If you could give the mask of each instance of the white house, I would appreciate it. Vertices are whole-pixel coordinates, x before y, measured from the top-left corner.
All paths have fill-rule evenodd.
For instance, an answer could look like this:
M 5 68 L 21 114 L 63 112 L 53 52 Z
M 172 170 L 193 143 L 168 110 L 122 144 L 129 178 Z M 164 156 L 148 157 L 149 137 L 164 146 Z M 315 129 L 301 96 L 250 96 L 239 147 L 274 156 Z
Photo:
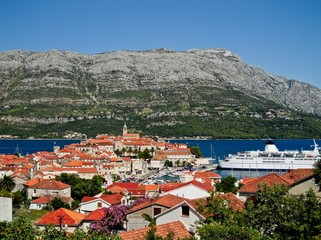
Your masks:
M 89 197 L 85 196 L 82 200 L 80 204 L 80 213 L 86 214 L 92 212 L 97 209 L 104 208 L 108 208 L 113 205 L 123 204 L 122 203 L 126 204 L 126 198 L 122 195 L 118 193 L 114 193 L 116 194 L 102 194 L 101 196 L 97 197 Z
M 168 223 L 175 221 L 181 221 L 189 232 L 195 233 L 196 229 L 197 222 L 204 221 L 205 217 L 200 214 L 197 210 L 197 206 L 195 202 L 196 201 L 184 201 L 169 209 L 155 216 L 156 221 L 156 225 Z
M 163 195 L 169 194 L 189 199 L 193 199 L 209 197 L 210 195 L 210 190 L 213 190 L 213 186 L 206 182 L 201 182 L 194 180 L 186 183 L 176 184 L 165 184 L 161 186 L 161 192 L 160 196 L 165 196 Z

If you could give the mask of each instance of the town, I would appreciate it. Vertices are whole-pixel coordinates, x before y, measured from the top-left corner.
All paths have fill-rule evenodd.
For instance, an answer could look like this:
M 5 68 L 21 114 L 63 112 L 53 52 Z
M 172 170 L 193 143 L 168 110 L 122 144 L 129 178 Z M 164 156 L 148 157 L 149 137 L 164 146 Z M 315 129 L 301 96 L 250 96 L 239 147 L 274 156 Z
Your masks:
M 16 218 L 12 212 L 17 208 L 28 208 L 28 211 L 39 211 L 46 210 L 46 212 L 32 223 L 34 228 L 46 232 L 50 227 L 69 236 L 82 229 L 83 233 L 102 233 L 106 235 L 114 234 L 124 240 L 137 239 L 144 239 L 149 234 L 153 233 L 164 238 L 172 233 L 174 239 L 207 239 L 199 228 L 204 223 L 208 222 L 214 215 L 206 209 L 214 198 L 235 213 L 246 209 L 245 203 L 248 198 L 258 197 L 263 185 L 268 187 L 281 186 L 286 187 L 287 193 L 292 196 L 299 196 L 306 193 L 310 188 L 317 197 L 321 198 L 321 193 L 314 181 L 314 174 L 313 169 L 295 169 L 282 174 L 278 173 L 272 173 L 263 177 L 251 178 L 244 178 L 238 181 L 232 177 L 223 178 L 212 170 L 207 158 L 197 157 L 187 144 L 176 144 L 163 141 L 156 141 L 151 138 L 143 137 L 136 133 L 129 133 L 125 122 L 121 136 L 111 136 L 107 134 L 101 134 L 95 138 L 83 140 L 78 144 L 67 145 L 63 148 L 55 147 L 52 152 L 36 152 L 25 156 L 13 155 L 0 155 L 0 208 L 1 212 L 0 221 L 12 222 Z M 173 176 L 172 181 L 164 180 L 164 175 Z M 16 193 L 26 196 L 18 198 Z M 112 220 L 117 223 L 109 224 Z

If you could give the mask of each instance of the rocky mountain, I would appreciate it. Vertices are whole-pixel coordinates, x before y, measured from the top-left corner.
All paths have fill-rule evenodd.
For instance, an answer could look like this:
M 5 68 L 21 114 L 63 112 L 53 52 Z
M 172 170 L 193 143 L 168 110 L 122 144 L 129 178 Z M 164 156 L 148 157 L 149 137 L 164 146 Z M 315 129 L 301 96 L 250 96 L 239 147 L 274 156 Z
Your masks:
M 318 119 L 321 114 L 321 90 L 311 85 L 269 74 L 259 68 L 248 65 L 232 52 L 224 49 L 195 49 L 187 51 L 173 51 L 166 48 L 146 51 L 118 51 L 92 55 L 53 50 L 46 52 L 12 51 L 0 53 L 0 117 L 4 127 L 0 131 L 4 134 L 5 130 L 34 133 L 38 129 L 52 127 L 52 131 L 59 136 L 62 129 L 69 127 L 84 132 L 89 131 L 83 124 L 87 126 L 94 122 L 98 132 L 97 123 L 104 127 L 103 132 L 117 130 L 125 120 L 131 123 L 134 129 L 140 129 L 145 133 L 162 135 L 158 129 L 162 126 L 175 126 L 175 135 L 200 135 L 217 136 L 213 120 L 218 124 L 220 120 L 224 122 L 229 117 L 254 121 L 270 121 L 267 125 L 271 124 L 271 118 L 285 119 L 291 121 L 302 119 L 302 114 Z M 185 131 L 190 120 L 200 124 L 200 130 Z M 185 129 L 180 132 L 179 128 Z

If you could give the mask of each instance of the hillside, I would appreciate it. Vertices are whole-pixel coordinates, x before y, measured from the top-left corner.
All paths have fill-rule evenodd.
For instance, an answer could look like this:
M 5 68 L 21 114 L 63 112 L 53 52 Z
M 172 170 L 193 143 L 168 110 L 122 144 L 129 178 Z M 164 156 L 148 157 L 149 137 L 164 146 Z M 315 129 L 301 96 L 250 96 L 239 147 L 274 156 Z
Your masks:
M 11 51 L 0 53 L 0 115 L 1 121 L 0 134 L 10 134 L 25 137 L 31 136 L 40 137 L 62 137 L 67 130 L 85 133 L 90 136 L 105 132 L 116 134 L 121 133 L 121 127 L 125 120 L 132 131 L 139 130 L 144 134 L 163 136 L 207 136 L 217 138 L 260 138 L 265 137 L 288 138 L 305 138 L 320 137 L 321 131 L 320 121 L 321 111 L 321 90 L 308 84 L 271 75 L 259 68 L 248 65 L 232 52 L 222 49 L 213 49 L 181 51 L 172 51 L 165 48 L 147 51 L 119 51 L 90 55 L 54 50 L 46 52 Z

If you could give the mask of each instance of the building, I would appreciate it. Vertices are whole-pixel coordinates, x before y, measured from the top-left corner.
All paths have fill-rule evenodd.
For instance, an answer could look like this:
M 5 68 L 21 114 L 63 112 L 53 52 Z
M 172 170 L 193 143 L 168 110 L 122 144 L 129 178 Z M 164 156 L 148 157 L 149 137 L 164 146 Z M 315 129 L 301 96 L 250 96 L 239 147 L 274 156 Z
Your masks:
M 87 214 L 101 208 L 108 208 L 114 205 L 127 204 L 126 197 L 118 193 L 114 193 L 116 194 L 101 194 L 100 196 L 92 197 L 86 196 L 81 200 L 80 207 L 80 212 L 84 214 Z
M 185 228 L 184 224 L 179 221 L 174 221 L 176 222 L 165 223 L 167 224 L 161 224 L 156 226 L 156 234 L 164 238 L 170 233 L 173 232 L 174 234 L 174 239 L 176 240 L 184 238 L 190 237 L 193 235 Z M 143 228 L 135 230 L 124 232 L 118 234 L 121 239 L 124 240 L 132 240 L 143 239 L 146 234 L 150 229 L 149 227 L 145 227 L 147 228 Z
M 127 225 L 127 231 L 146 227 L 150 224 L 142 217 L 143 214 L 147 214 L 151 216 L 153 218 L 157 215 L 163 212 L 172 207 L 173 207 L 186 200 L 186 199 L 176 196 L 170 194 L 154 199 L 147 199 L 143 202 L 133 207 L 132 208 L 126 215 Z
M 161 190 L 160 188 L 161 193 L 160 196 L 163 196 L 169 194 L 177 196 L 188 199 L 196 199 L 200 198 L 209 197 L 210 195 L 210 191 L 214 189 L 214 187 L 210 184 L 206 182 L 201 182 L 194 180 L 186 183 L 168 183 L 161 185 Z
M 37 179 L 35 180 L 39 181 L 34 184 L 30 185 L 24 184 L 28 187 L 27 192 L 27 198 L 29 199 L 33 199 L 38 198 L 44 196 L 49 196 L 53 197 L 57 196 L 62 197 L 71 197 L 71 189 L 70 185 L 66 184 L 65 184 L 54 179 Z
M 63 208 L 61 208 L 54 211 L 48 213 L 43 216 L 37 221 L 36 221 L 34 225 L 38 227 L 39 227 L 40 230 L 44 230 L 46 225 L 53 224 L 57 230 L 62 229 L 63 229 L 68 233 L 72 233 L 76 229 L 81 227 L 82 220 L 84 219 L 85 215 Z
M 12 198 L 4 197 L 0 197 L 0 222 L 3 221 L 13 222 L 12 221 Z

